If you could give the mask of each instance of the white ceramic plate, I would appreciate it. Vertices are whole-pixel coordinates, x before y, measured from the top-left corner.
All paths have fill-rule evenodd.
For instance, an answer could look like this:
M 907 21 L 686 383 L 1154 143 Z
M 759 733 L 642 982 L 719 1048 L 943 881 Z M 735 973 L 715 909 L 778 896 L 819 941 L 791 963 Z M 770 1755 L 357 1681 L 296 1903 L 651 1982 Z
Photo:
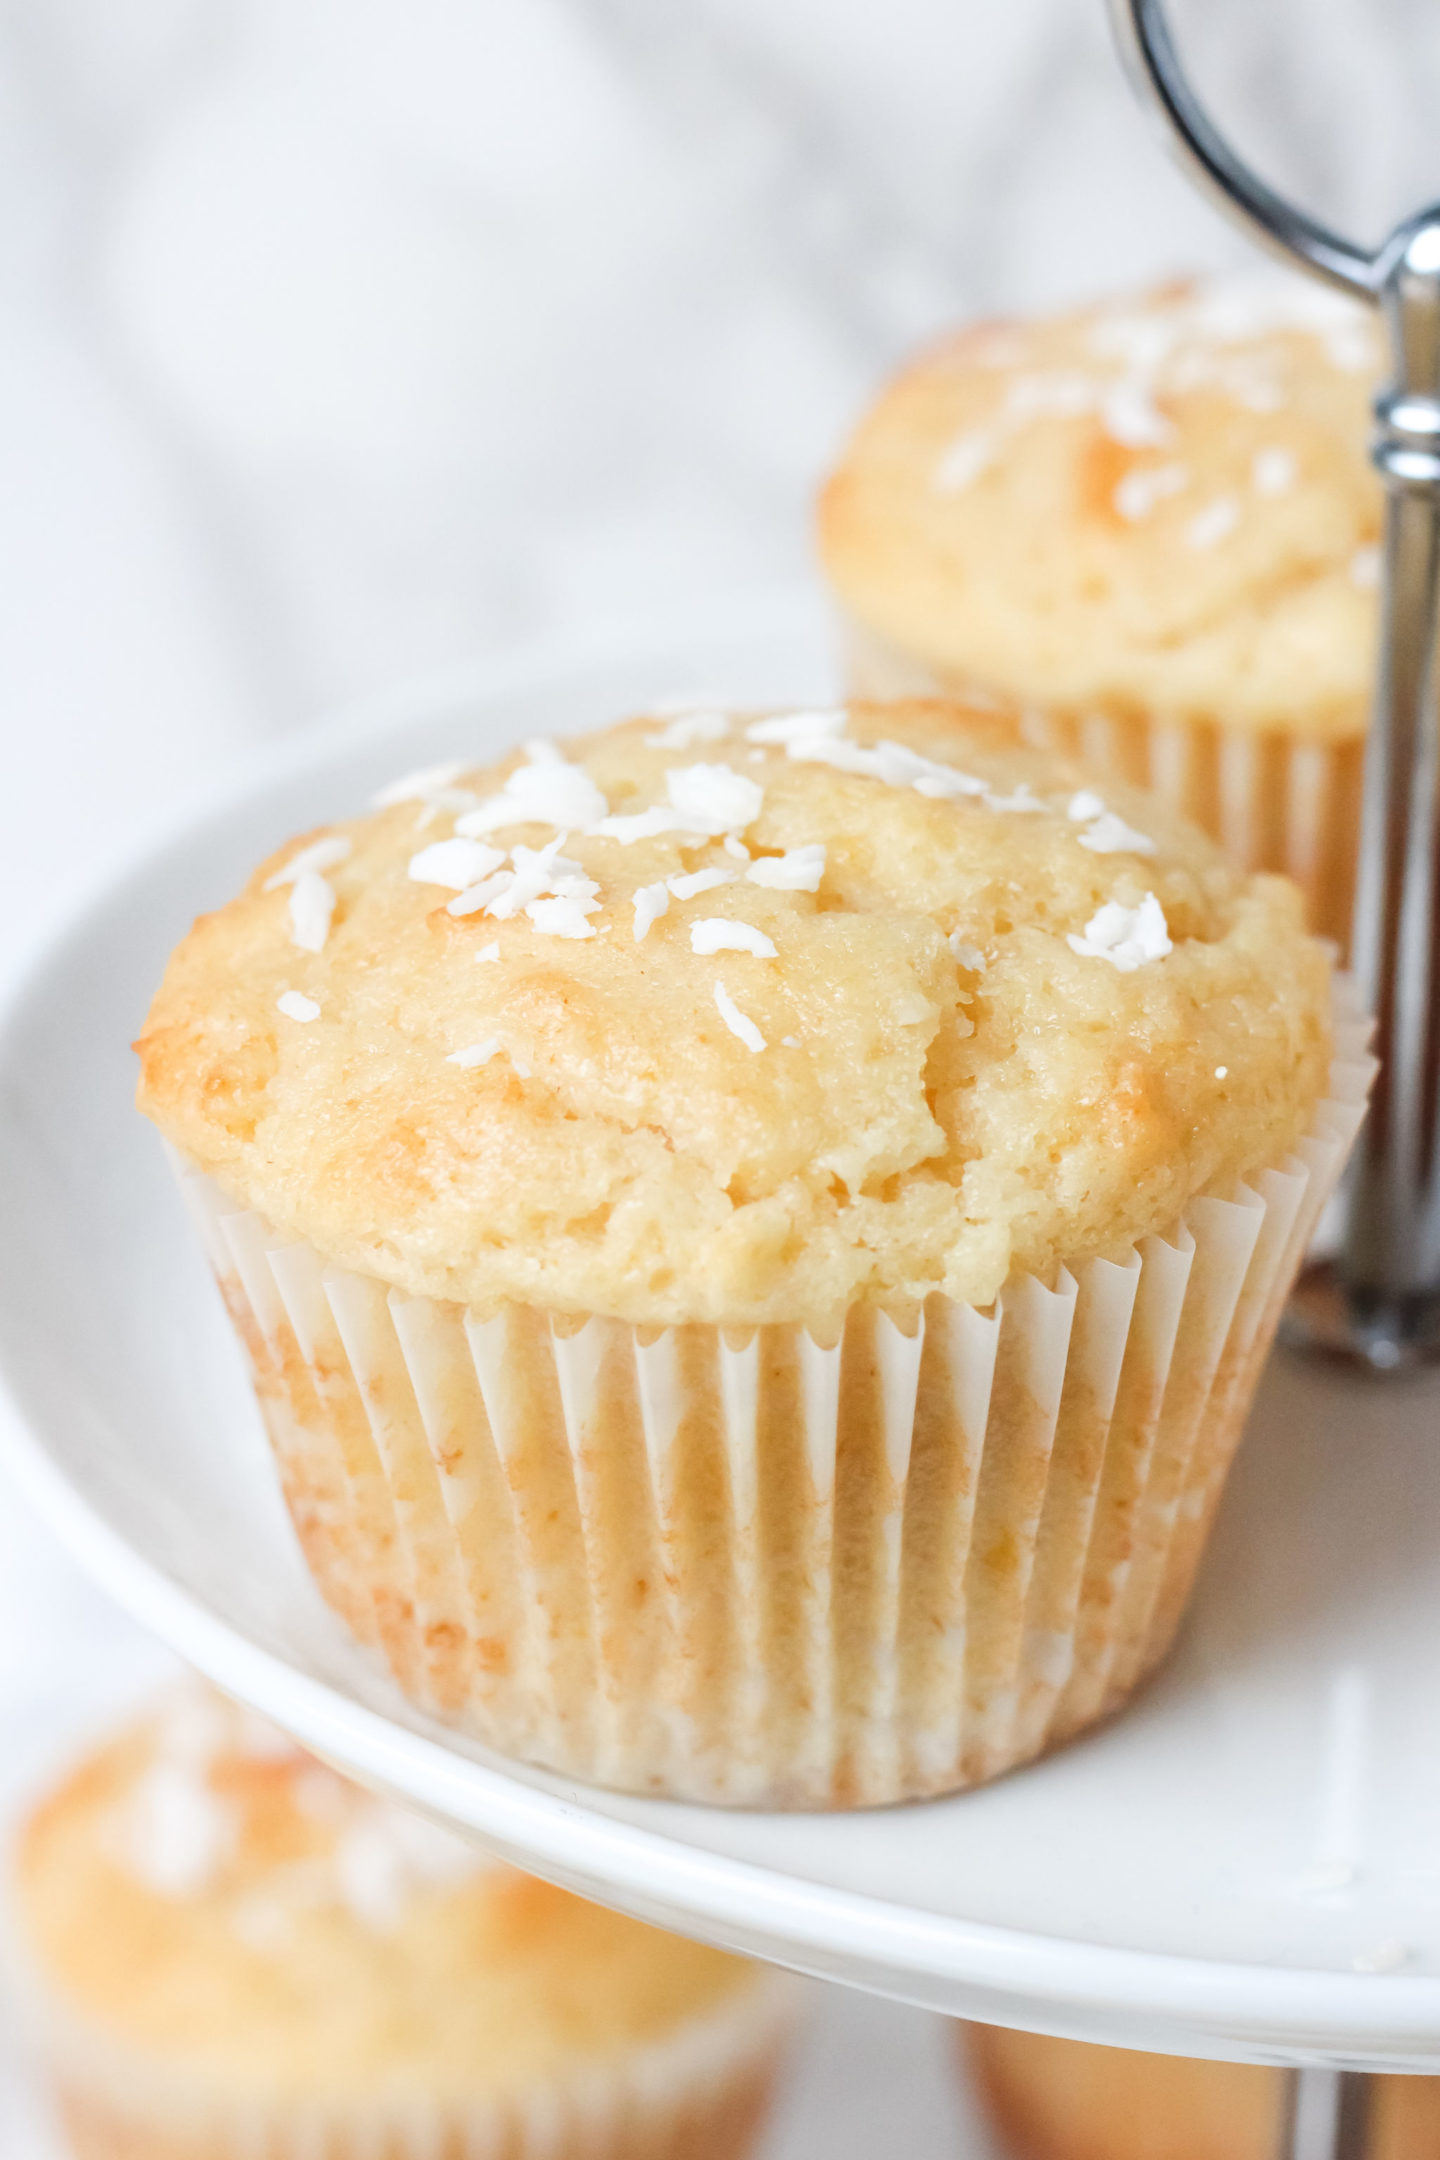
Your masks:
M 1283 1366 L 1271 1374 L 1179 1656 L 1127 1717 L 1055 1759 L 968 1798 L 875 1814 L 789 1817 L 712 1812 L 595 1793 L 482 1756 L 405 1706 L 311 1592 L 281 1511 L 239 1361 L 152 1133 L 131 1109 L 130 1042 L 169 948 L 198 909 L 227 897 L 260 855 L 289 833 L 356 805 L 395 771 L 455 751 L 488 752 L 525 733 L 578 730 L 675 690 L 792 700 L 827 695 L 832 669 L 822 620 L 793 606 L 690 627 L 642 650 L 595 649 L 516 664 L 323 729 L 270 753 L 78 907 L 69 927 L 7 991 L 0 1017 L 0 1361 L 9 1398 L 0 1429 L 17 1471 L 76 1552 L 121 1602 L 210 1674 L 358 1776 L 432 1809 L 533 1870 L 655 1920 L 863 1987 L 994 2021 L 1186 2052 L 1440 2068 L 1440 1392 L 1430 1382 L 1378 1389 Z

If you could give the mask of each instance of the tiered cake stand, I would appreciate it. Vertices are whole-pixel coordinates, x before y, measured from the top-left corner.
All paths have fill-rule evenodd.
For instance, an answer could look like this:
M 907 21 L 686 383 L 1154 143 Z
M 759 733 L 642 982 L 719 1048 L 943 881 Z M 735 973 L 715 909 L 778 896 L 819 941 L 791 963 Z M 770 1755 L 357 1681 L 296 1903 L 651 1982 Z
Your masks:
M 163 955 L 199 909 L 225 899 L 274 840 L 363 800 L 397 769 L 451 753 L 491 755 L 518 735 L 578 730 L 682 688 L 796 702 L 834 694 L 827 628 L 819 608 L 803 601 L 675 628 L 664 642 L 555 654 L 328 727 L 266 756 L 87 899 L 68 928 L 5 993 L 0 1018 L 0 1369 L 0 1433 L 9 1462 L 81 1560 L 119 1600 L 193 1662 L 348 1771 L 432 1811 L 534 1871 L 653 1920 L 819 1974 L 966 2016 L 1123 2044 L 1276 2063 L 1440 2071 L 1440 1478 L 1434 1456 L 1440 1380 L 1415 1374 L 1385 1385 L 1280 1358 L 1269 1375 L 1180 1650 L 1158 1682 L 1115 1725 L 1027 1772 L 955 1801 L 861 1814 L 783 1816 L 703 1810 L 587 1790 L 484 1756 L 410 1708 L 318 1602 L 285 1522 L 246 1377 L 153 1132 L 134 1114 L 128 1050 Z
M 266 756 L 88 896 L 63 934 L 0 997 L 0 1444 L 30 1493 L 112 1595 L 202 1669 L 346 1770 L 431 1812 L 531 1870 L 646 1918 L 826 1977 L 968 2017 L 1123 2045 L 1293 2067 L 1292 2149 L 1312 2160 L 1360 2156 L 1370 2071 L 1440 2072 L 1440 1383 L 1420 1359 L 1435 1304 L 1430 937 L 1435 794 L 1433 653 L 1440 295 L 1440 220 L 1420 219 L 1373 260 L 1320 232 L 1243 176 L 1189 102 L 1155 10 L 1127 0 L 1123 23 L 1135 61 L 1214 187 L 1330 276 L 1392 300 L 1411 392 L 1384 405 L 1392 591 L 1358 946 L 1395 1071 L 1360 1171 L 1360 1214 L 1330 1286 L 1349 1365 L 1274 1361 L 1178 1653 L 1123 1719 L 1038 1766 L 973 1795 L 909 1808 L 828 1816 L 716 1812 L 586 1790 L 487 1756 L 411 1709 L 317 1601 L 284 1520 L 246 1380 L 153 1135 L 133 1113 L 127 1051 L 166 953 L 198 910 L 225 900 L 276 838 L 357 806 L 397 770 L 451 754 L 486 757 L 526 734 L 575 732 L 681 691 L 774 703 L 835 694 L 824 615 L 803 598 L 514 665 L 339 722 Z

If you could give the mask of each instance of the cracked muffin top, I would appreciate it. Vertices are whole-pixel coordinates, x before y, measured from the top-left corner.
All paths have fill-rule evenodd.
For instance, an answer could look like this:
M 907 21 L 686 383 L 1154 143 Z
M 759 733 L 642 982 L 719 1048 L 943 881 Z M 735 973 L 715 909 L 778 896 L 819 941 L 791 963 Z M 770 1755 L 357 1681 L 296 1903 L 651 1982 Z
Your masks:
M 864 652 L 907 657 L 942 680 L 1045 706 L 1284 730 L 1331 741 L 1364 733 L 1372 685 L 1382 496 L 1366 453 L 1380 344 L 1368 313 L 1308 281 L 1175 285 L 1047 320 L 980 323 L 937 346 L 895 380 L 861 424 L 821 499 L 820 549 Z
M 939 701 L 757 715 L 709 709 L 635 720 L 563 746 L 534 741 L 486 770 L 455 763 L 397 781 L 368 813 L 297 837 L 262 864 L 238 898 L 197 922 L 173 955 L 140 1038 L 140 1105 L 180 1150 L 280 1232 L 396 1287 L 492 1310 L 506 1300 L 646 1324 L 802 1322 L 823 1331 L 857 1298 L 896 1307 L 936 1292 L 984 1306 L 1017 1270 L 1041 1275 L 1172 1226 L 1188 1201 L 1275 1161 L 1305 1132 L 1329 1072 L 1329 967 L 1286 880 L 1241 874 L 1208 839 L 1136 790 L 1108 782 L 1102 798 L 1069 763 L 1025 746 L 1011 717 Z

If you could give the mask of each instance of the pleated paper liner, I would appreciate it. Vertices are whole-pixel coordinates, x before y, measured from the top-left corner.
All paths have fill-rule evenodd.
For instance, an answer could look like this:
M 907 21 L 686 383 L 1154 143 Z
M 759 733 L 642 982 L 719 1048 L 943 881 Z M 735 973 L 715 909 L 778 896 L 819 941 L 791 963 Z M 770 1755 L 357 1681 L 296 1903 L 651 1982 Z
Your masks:
M 46 2075 L 76 2160 L 745 2160 L 762 2124 L 796 2019 L 801 1990 L 788 1976 L 759 1972 L 739 1995 L 657 2041 L 587 2064 L 581 2060 L 548 2078 L 510 2092 L 478 2093 L 468 2102 L 418 2092 L 366 2093 L 359 2074 L 355 2093 L 337 2099 L 291 2096 L 247 2098 L 202 2070 L 143 2057 L 80 2019 L 36 2000 L 37 1988 L 26 1983 L 22 2022 L 32 2053 Z
M 485 1319 L 453 1303 L 405 1296 L 276 1234 L 193 1169 L 181 1177 L 252 1368 L 296 1532 L 322 1593 L 360 1639 L 377 1647 L 410 1697 L 502 1753 L 606 1786 L 716 1803 L 795 1808 L 870 1805 L 947 1792 L 993 1778 L 1109 1713 L 1162 1657 L 1174 1634 L 1264 1357 L 1307 1242 L 1359 1125 L 1372 1070 L 1349 991 L 1340 998 L 1329 1094 L 1296 1152 L 1225 1196 L 1198 1197 L 1166 1235 L 1145 1238 L 1122 1263 L 1091 1259 L 1045 1283 L 1014 1279 L 989 1311 L 933 1297 L 905 1323 L 857 1305 L 832 1343 L 793 1326 L 636 1328 L 605 1317 L 573 1322 L 515 1305 Z
M 1244 869 L 1284 872 L 1302 888 L 1311 929 L 1348 947 L 1358 852 L 1364 736 L 1334 741 L 1225 725 L 1219 718 L 1189 721 L 1146 716 L 1142 712 L 1070 711 L 1030 706 L 1023 713 L 1023 735 L 1033 746 L 1081 760 L 1092 778 L 1110 774 L 1148 790 L 1213 836 Z M 976 695 L 959 680 L 945 677 L 848 620 L 844 624 L 848 683 L 853 696 L 869 698 Z

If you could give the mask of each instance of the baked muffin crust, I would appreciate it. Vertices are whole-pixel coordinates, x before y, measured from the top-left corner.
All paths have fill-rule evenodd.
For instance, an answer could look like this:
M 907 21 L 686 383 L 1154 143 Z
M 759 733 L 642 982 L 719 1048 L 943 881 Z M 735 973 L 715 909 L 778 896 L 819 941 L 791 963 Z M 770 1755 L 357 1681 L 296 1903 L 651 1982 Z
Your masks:
M 488 770 L 426 775 L 382 808 L 279 849 L 231 904 L 199 920 L 173 956 L 140 1039 L 140 1103 L 178 1148 L 283 1233 L 401 1289 L 491 1309 L 505 1300 L 647 1324 L 803 1322 L 824 1331 L 855 1298 L 901 1304 L 938 1291 L 983 1306 L 1015 1269 L 1039 1273 L 1171 1227 L 1187 1202 L 1281 1156 L 1305 1130 L 1328 1073 L 1328 966 L 1286 881 L 1237 873 L 1210 842 L 1139 792 L 1108 782 L 1102 801 L 1068 763 L 1026 748 L 1006 715 L 920 701 L 829 713 L 642 718 L 557 750 L 537 745 Z
M 819 541 L 828 577 L 860 629 L 951 682 L 984 687 L 1023 703 L 1295 732 L 1327 741 L 1363 734 L 1371 697 L 1381 499 L 1368 459 L 1369 403 L 1381 358 L 1373 324 L 1359 307 L 1305 284 L 1174 285 L 1047 320 L 981 323 L 941 343 L 894 381 L 860 425 L 822 497 Z
M 500 2096 L 664 2040 L 754 1982 L 746 1962 L 650 1928 L 500 1865 L 448 1834 L 358 1790 L 249 1715 L 196 1688 L 128 1728 L 80 1766 L 30 1818 L 15 1858 L 15 1893 L 22 1934 L 54 2013 L 168 2071 L 233 2090 L 237 2101 L 320 2098 L 352 2105 L 366 2095 L 463 2104 L 490 2090 Z

